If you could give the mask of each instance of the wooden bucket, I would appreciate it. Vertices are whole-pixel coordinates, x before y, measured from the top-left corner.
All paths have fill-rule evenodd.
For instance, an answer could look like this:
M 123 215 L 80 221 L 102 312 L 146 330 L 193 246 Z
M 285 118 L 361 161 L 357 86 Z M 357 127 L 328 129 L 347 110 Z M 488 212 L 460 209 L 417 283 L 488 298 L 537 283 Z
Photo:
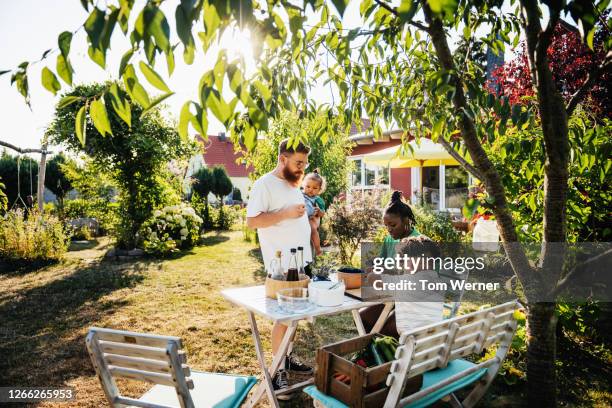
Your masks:
M 308 288 L 308 284 L 310 283 L 310 278 L 305 275 L 300 275 L 300 280 L 296 281 L 284 281 L 276 280 L 266 277 L 265 286 L 266 297 L 276 299 L 276 294 L 278 290 L 286 289 L 291 288 Z

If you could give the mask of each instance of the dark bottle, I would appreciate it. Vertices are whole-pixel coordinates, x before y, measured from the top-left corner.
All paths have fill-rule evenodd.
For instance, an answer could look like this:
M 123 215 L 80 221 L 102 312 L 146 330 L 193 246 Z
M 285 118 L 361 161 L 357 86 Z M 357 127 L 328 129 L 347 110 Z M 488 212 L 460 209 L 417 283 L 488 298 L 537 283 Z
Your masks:
M 287 277 L 287 281 L 297 281 L 299 280 L 298 271 L 298 266 L 296 252 L 297 252 L 295 248 L 291 248 L 290 253 L 290 257 L 288 265 Z

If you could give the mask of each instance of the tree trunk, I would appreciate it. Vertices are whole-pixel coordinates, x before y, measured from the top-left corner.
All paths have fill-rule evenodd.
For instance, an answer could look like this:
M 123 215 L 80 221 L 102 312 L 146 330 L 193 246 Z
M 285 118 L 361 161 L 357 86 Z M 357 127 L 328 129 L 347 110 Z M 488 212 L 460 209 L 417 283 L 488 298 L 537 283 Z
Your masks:
M 42 214 L 44 206 L 44 192 L 45 184 L 44 186 L 46 168 L 47 144 L 45 140 L 41 147 L 41 152 L 42 150 L 41 157 L 39 167 L 38 175 L 37 194 L 38 208 L 41 214 Z
M 521 282 L 526 282 L 527 278 L 534 279 L 531 268 L 524 251 L 517 243 L 518 238 L 512 217 L 508 208 L 504 187 L 499 174 L 486 154 L 478 137 L 474 122 L 466 113 L 468 106 L 461 78 L 453 73 L 451 83 L 455 84 L 455 93 L 453 99 L 453 104 L 460 119 L 459 124 L 462 138 L 475 166 L 482 175 L 487 192 L 494 200 L 493 212 L 496 217 L 505 251 L 514 271 Z M 442 68 L 449 72 L 457 72 L 448 43 L 442 21 L 434 17 L 426 1 L 422 1 L 423 10 L 429 27 L 428 32 L 430 36 Z
M 556 377 L 555 373 L 556 345 L 556 326 L 555 303 L 534 303 L 528 307 L 527 325 L 528 335 L 527 368 L 528 406 L 541 408 L 550 407 L 556 407 Z

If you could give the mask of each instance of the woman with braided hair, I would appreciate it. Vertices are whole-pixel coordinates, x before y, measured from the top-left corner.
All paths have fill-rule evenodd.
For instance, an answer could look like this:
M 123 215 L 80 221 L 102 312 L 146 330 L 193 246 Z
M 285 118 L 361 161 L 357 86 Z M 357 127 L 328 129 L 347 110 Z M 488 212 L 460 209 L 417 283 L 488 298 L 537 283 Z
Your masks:
M 394 258 L 397 249 L 412 256 L 417 253 L 426 252 L 428 256 L 440 256 L 437 247 L 431 240 L 416 229 L 416 219 L 410 206 L 403 201 L 401 191 L 394 191 L 390 202 L 384 212 L 383 221 L 388 233 L 383 242 L 380 257 L 387 258 Z M 426 320 L 438 320 L 442 318 L 441 306 L 432 302 L 396 302 L 395 310 L 389 315 L 380 333 L 398 338 L 401 331 L 427 323 Z M 383 310 L 384 305 L 375 305 L 361 310 L 360 315 L 367 332 L 370 332 Z

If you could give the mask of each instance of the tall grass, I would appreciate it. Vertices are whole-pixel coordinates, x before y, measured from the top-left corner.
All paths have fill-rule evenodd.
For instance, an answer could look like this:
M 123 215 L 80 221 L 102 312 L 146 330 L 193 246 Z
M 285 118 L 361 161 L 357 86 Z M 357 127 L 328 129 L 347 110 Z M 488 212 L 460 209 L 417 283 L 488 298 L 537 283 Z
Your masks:
M 55 216 L 40 213 L 34 209 L 26 213 L 21 209 L 16 209 L 7 212 L 0 220 L 0 259 L 10 261 L 51 261 L 61 259 L 68 249 L 69 239 L 62 222 Z

